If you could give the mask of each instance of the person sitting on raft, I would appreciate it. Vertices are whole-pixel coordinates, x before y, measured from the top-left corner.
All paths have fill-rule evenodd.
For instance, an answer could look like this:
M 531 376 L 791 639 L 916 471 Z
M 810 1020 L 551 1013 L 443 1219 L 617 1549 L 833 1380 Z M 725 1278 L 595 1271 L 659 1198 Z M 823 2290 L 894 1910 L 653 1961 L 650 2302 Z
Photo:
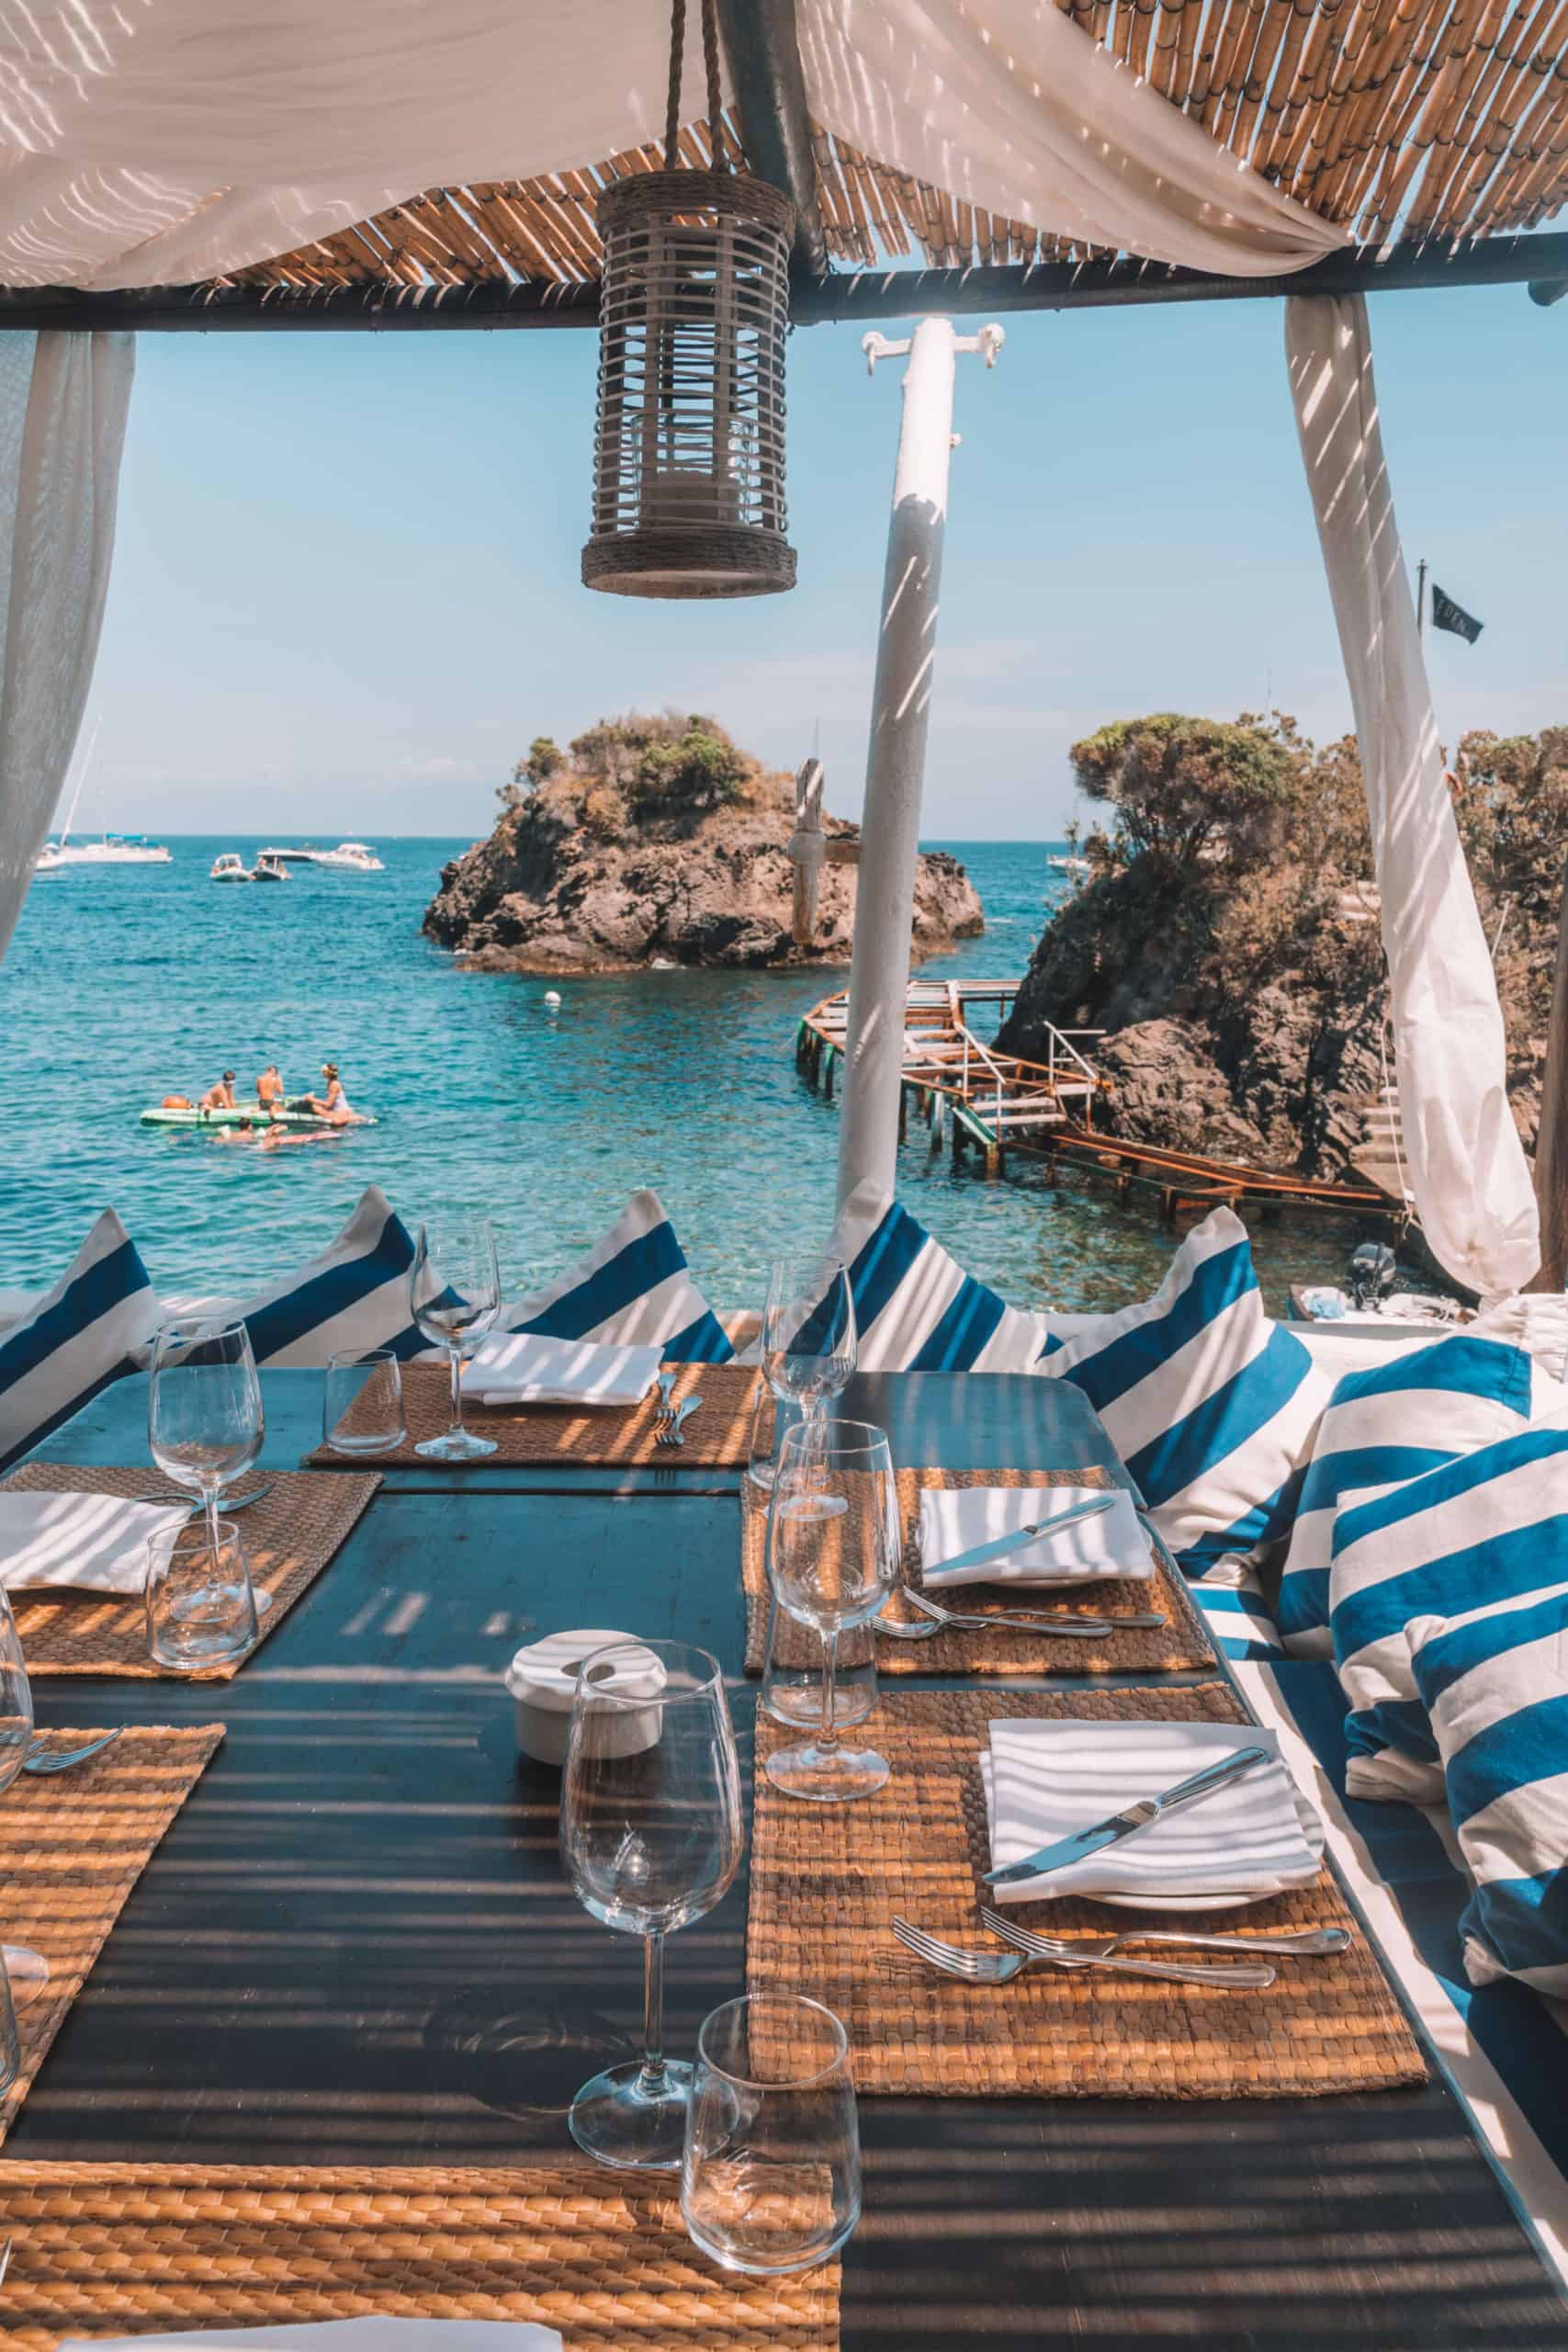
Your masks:
M 328 1062 L 322 1066 L 322 1075 L 327 1082 L 324 1096 L 311 1094 L 301 1098 L 289 1107 L 344 1125 L 355 1117 L 340 1079 L 337 1065 Z
M 225 1070 L 220 1080 L 213 1083 L 200 1100 L 198 1109 L 205 1114 L 235 1107 L 235 1098 L 233 1091 L 234 1074 L 233 1070 Z
M 269 1062 L 255 1082 L 256 1098 L 261 1109 L 269 1112 L 285 1107 L 286 1091 L 276 1062 Z

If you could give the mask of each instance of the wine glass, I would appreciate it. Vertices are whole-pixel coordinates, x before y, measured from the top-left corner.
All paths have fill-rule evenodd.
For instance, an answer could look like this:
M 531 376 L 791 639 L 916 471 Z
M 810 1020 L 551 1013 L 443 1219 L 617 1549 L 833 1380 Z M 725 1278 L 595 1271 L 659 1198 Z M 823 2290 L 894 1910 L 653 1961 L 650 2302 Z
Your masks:
M 738 1757 L 721 1670 L 711 1654 L 676 1643 L 653 1641 L 611 1645 L 586 1657 L 579 1668 L 563 1781 L 560 1831 L 562 1860 L 578 1898 L 592 1916 L 617 1930 L 642 1936 L 645 1949 L 645 2056 L 603 2072 L 580 2089 L 568 2118 L 573 2138 L 585 2152 L 607 2165 L 679 2169 L 693 2069 L 663 2056 L 662 1976 L 664 1937 L 712 1909 L 728 1890 L 739 1863 L 743 1834 Z
M 833 1703 L 840 1634 L 877 1615 L 895 1586 L 901 1555 L 901 1527 L 890 1447 L 885 1431 L 863 1421 L 812 1419 L 785 1434 L 774 1485 L 768 1528 L 768 1567 L 778 1606 L 797 1622 L 818 1631 L 824 1656 L 820 1726 L 813 1739 L 773 1752 L 765 1766 L 770 1781 L 788 1794 L 820 1802 L 841 1802 L 870 1793 L 886 1784 L 890 1767 L 875 1750 L 841 1746 L 837 1736 L 843 1723 Z
M 761 1336 L 761 1360 L 765 1377 L 779 1403 L 793 1406 L 807 1420 L 824 1416 L 829 1401 L 841 1393 L 855 1370 L 857 1340 L 853 1298 L 847 1270 L 839 1259 L 820 1256 L 776 1259 L 771 1267 Z
M 0 1793 L 8 1789 L 21 1771 L 33 1736 L 35 1721 L 30 1683 L 11 1606 L 4 1589 L 0 1587 Z M 0 2092 L 9 2086 L 4 2075 L 15 2043 L 14 2016 L 6 2026 L 13 1993 L 18 2006 L 34 1998 L 49 1980 L 49 1966 L 42 1955 L 28 1947 L 5 1944 L 3 1974 L 9 1984 L 0 1996 Z
M 862 2199 L 858 2121 L 845 2030 L 829 2009 L 807 1996 L 763 1993 L 737 1998 L 712 2012 L 700 2030 L 694 2090 L 688 2110 L 681 2196 L 682 2217 L 696 2247 L 726 2269 L 758 2276 L 787 2276 L 826 2262 L 844 2245 L 859 2220 Z
M 265 1422 L 259 1379 L 245 1323 L 191 1317 L 172 1319 L 159 1329 L 155 1341 L 149 1396 L 149 1442 L 153 1460 L 170 1481 L 198 1492 L 205 1510 L 209 1542 L 215 1556 L 219 1550 L 219 1498 L 224 1487 L 233 1483 L 256 1459 L 262 1448 Z
M 461 1370 L 464 1360 L 472 1356 L 500 1312 L 501 1288 L 495 1233 L 491 1223 L 483 1217 L 460 1216 L 449 1220 L 421 1226 L 410 1278 L 410 1313 L 423 1337 L 448 1351 L 451 1388 L 451 1421 L 446 1432 L 417 1443 L 413 1451 L 423 1458 L 462 1463 L 495 1453 L 495 1441 L 467 1431 L 462 1419 Z

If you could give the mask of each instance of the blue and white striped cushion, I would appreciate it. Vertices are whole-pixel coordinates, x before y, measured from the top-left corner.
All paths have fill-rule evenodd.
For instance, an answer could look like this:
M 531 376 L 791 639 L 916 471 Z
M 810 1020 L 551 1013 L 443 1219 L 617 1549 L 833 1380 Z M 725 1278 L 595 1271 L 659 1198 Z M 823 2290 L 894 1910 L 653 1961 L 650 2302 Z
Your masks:
M 1465 1621 L 1419 1620 L 1409 1628 L 1412 1671 L 1442 1759 L 1450 1813 L 1474 1888 L 1461 1924 L 1467 1976 L 1478 1985 L 1513 1975 L 1542 1993 L 1568 1996 L 1568 1510 L 1534 1528 L 1540 1597 L 1522 1606 L 1488 1607 Z M 1566 1500 L 1559 1475 L 1556 1500 Z
M 1159 1290 L 1151 1299 L 1098 1318 L 1066 1339 L 1052 1338 L 1043 1370 L 1080 1386 L 1094 1405 L 1169 1548 L 1190 1573 L 1198 1574 L 1226 1552 L 1245 1553 L 1287 1533 L 1317 1423 L 1332 1387 L 1300 1340 L 1269 1320 L 1253 1271 L 1247 1232 L 1233 1212 L 1220 1208 L 1185 1238 Z
M 1281 1577 L 1277 1616 L 1287 1650 L 1297 1656 L 1330 1656 L 1329 1581 L 1336 1513 L 1341 1496 L 1356 1490 L 1379 1490 L 1408 1480 L 1525 1425 L 1565 1400 L 1562 1390 L 1519 1347 L 1466 1331 L 1339 1379 L 1322 1419 L 1302 1490 Z
M 600 1242 L 551 1284 L 503 1308 L 497 1329 L 626 1344 L 662 1344 L 666 1362 L 719 1363 L 729 1361 L 734 1352 L 728 1337 L 692 1277 L 684 1255 L 658 1194 L 647 1189 L 637 1192 Z
M 1222 1655 L 1234 1658 L 1262 1660 L 1283 1657 L 1284 1648 L 1256 1570 L 1238 1555 L 1226 1555 L 1187 1587 L 1215 1645 Z
M 1354 1795 L 1432 1803 L 1442 1793 L 1438 1746 L 1412 1668 L 1408 1628 L 1421 1618 L 1461 1620 L 1541 1591 L 1540 1562 L 1568 1490 L 1568 1421 L 1560 1414 L 1363 1501 L 1343 1502 L 1337 1515 L 1330 1581 L 1331 1625 L 1339 1676 L 1348 1705 L 1349 1788 Z
M 1043 1318 L 1009 1307 L 998 1294 L 968 1274 L 910 1214 L 868 1179 L 853 1191 L 836 1225 L 828 1254 L 841 1260 L 849 1272 L 856 1316 L 858 1368 L 868 1371 L 944 1371 L 1037 1372 L 1050 1335 Z
M 107 1209 L 98 1218 L 67 1272 L 34 1308 L 0 1334 L 0 1466 L 42 1439 L 115 1378 L 134 1368 L 132 1358 L 157 1319 L 157 1299 L 135 1248 L 117 1214 Z
M 322 1253 L 301 1268 L 252 1297 L 186 1296 L 165 1301 L 164 1316 L 202 1314 L 244 1320 L 257 1363 L 276 1369 L 321 1368 L 331 1355 L 389 1347 L 406 1360 L 429 1346 L 412 1322 L 409 1306 L 409 1277 L 414 1253 L 412 1237 L 378 1187 L 368 1187 L 344 1227 Z

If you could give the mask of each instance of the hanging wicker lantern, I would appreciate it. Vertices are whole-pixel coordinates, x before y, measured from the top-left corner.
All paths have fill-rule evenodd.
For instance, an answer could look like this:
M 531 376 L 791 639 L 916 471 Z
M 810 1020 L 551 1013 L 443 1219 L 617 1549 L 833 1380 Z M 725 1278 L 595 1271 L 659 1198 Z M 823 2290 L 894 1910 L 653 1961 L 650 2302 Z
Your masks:
M 592 536 L 582 550 L 582 579 L 589 587 L 620 594 L 665 599 L 748 596 L 792 588 L 795 582 L 796 555 L 787 540 L 784 482 L 784 344 L 788 322 L 788 262 L 795 216 L 790 200 L 764 183 L 727 170 L 666 170 L 614 182 L 599 198 L 598 220 L 604 251 Z M 716 43 L 709 40 L 710 123 L 719 151 Z M 666 157 L 674 160 L 679 80 L 677 34 Z

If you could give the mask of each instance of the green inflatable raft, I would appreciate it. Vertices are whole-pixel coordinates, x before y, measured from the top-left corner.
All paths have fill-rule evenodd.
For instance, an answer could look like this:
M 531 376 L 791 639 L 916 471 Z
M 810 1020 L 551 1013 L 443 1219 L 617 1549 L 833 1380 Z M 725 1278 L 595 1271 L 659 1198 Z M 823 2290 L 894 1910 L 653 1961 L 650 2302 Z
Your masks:
M 374 1117 L 356 1113 L 349 1121 L 335 1121 L 305 1112 L 284 1111 L 270 1121 L 259 1103 L 239 1103 L 234 1108 L 206 1112 L 191 1108 L 152 1107 L 140 1113 L 140 1124 L 159 1127 L 198 1128 L 234 1126 L 247 1120 L 257 1125 L 276 1125 L 287 1128 L 330 1129 L 333 1127 L 376 1124 Z

